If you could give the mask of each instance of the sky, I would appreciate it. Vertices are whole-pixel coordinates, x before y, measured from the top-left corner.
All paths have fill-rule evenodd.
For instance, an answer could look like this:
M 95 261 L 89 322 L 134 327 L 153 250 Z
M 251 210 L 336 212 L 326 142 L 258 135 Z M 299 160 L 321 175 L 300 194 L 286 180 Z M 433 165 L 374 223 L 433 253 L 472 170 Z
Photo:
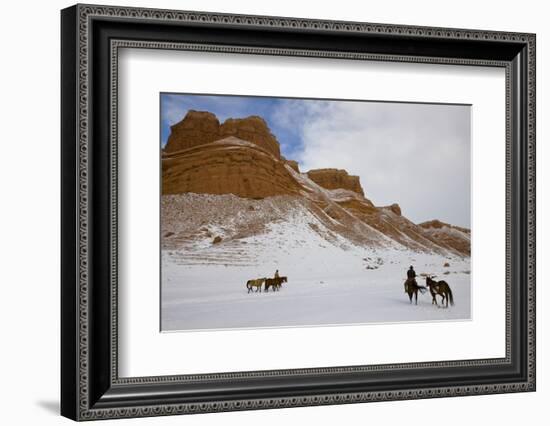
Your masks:
M 280 98 L 178 94 L 162 93 L 161 98 L 161 145 L 164 146 L 170 133 L 170 126 L 180 121 L 190 109 L 213 112 L 221 123 L 228 118 L 241 118 L 257 114 L 265 120 L 281 146 L 281 152 L 287 159 L 296 160 L 302 172 L 316 168 L 339 168 L 359 177 L 366 196 L 378 207 L 398 202 L 404 216 L 416 223 L 436 219 L 456 225 L 470 227 L 470 169 L 471 109 L 470 105 L 433 104 Z

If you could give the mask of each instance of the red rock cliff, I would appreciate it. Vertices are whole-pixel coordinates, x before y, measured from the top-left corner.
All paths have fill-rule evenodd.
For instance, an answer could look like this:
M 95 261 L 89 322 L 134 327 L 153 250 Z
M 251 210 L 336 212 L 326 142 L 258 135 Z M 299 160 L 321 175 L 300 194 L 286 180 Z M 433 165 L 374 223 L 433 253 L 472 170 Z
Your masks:
M 315 169 L 307 172 L 308 177 L 320 186 L 326 189 L 345 189 L 350 190 L 364 196 L 364 193 L 358 176 L 349 175 L 345 170 L 330 168 L 326 169 Z
M 270 131 L 265 121 L 260 116 L 252 116 L 245 118 L 234 119 L 230 118 L 221 124 L 215 115 L 209 112 L 190 110 L 182 120 L 171 127 L 171 132 L 164 150 L 167 154 L 209 143 L 231 136 L 253 143 L 274 155 L 276 158 L 280 158 L 280 151 L 279 144 L 274 136 Z
M 162 161 L 162 194 L 195 193 L 220 194 L 232 194 L 245 198 L 262 198 L 278 195 L 297 195 L 301 188 L 286 168 L 284 162 L 265 150 L 250 142 L 231 136 L 221 140 L 164 155 Z
M 260 116 L 249 116 L 251 117 L 237 119 L 229 118 L 220 126 L 220 135 L 224 138 L 229 136 L 233 136 L 243 140 L 251 142 L 261 147 L 271 153 L 277 158 L 280 158 L 280 147 L 278 142 L 275 137 L 270 131 L 266 122 Z

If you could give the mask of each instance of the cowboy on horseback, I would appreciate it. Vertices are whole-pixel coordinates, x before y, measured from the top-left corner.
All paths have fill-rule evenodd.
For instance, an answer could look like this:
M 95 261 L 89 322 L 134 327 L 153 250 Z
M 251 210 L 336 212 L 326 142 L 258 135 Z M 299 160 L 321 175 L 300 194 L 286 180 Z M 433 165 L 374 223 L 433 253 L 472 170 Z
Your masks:
M 415 304 L 417 304 L 418 294 L 419 290 L 422 295 L 427 289 L 427 288 L 423 286 L 419 286 L 416 281 L 416 273 L 412 265 L 407 272 L 407 279 L 404 284 L 405 291 L 408 295 L 412 304 L 413 294 L 415 299 Z
M 405 292 L 408 292 L 408 288 L 409 284 L 411 284 L 415 286 L 417 286 L 417 284 L 415 279 L 416 277 L 416 273 L 412 265 L 411 265 L 409 269 L 407 271 L 407 279 L 405 283 Z
M 411 265 L 408 271 L 407 272 L 407 277 L 408 279 L 412 279 L 416 278 L 416 273 L 412 265 Z

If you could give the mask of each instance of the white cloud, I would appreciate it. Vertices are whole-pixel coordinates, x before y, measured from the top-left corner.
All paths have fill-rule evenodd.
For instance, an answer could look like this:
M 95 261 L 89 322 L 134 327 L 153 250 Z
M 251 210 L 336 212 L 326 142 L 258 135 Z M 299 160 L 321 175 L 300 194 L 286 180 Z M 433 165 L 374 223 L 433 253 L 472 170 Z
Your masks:
M 403 214 L 416 222 L 437 218 L 457 225 L 470 226 L 470 110 L 469 106 L 362 102 L 312 102 L 308 110 L 299 114 L 303 118 L 301 125 L 303 148 L 298 159 L 303 170 L 326 167 L 344 168 L 351 174 L 359 175 L 366 195 L 378 206 L 397 202 L 401 205 Z M 307 109 L 309 102 L 303 102 Z

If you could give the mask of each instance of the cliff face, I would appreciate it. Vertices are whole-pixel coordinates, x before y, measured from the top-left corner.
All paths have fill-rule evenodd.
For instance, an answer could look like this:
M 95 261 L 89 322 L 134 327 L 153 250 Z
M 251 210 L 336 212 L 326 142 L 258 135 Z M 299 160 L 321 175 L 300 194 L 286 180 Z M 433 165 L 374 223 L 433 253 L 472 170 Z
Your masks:
M 163 151 L 167 154 L 205 144 L 221 139 L 219 133 L 220 123 L 216 116 L 210 112 L 206 112 L 190 110 L 182 120 L 171 127 L 171 132 L 166 145 Z
M 438 220 L 432 220 L 418 224 L 424 231 L 434 239 L 460 252 L 470 256 L 471 252 L 471 233 L 469 229 L 452 225 Z
M 164 155 L 162 162 L 162 194 L 194 193 L 217 194 L 232 194 L 245 198 L 263 198 L 278 195 L 285 195 L 298 194 L 300 187 L 290 175 L 283 162 L 253 143 L 231 136 L 221 140 Z
M 289 166 L 295 171 L 299 173 L 300 173 L 299 166 L 297 162 L 293 160 L 288 160 L 284 159 L 285 163 Z
M 359 194 L 364 195 L 358 176 L 349 175 L 345 170 L 329 168 L 324 169 L 315 169 L 307 172 L 308 177 L 320 186 L 326 189 L 345 189 L 350 190 Z
M 280 158 L 280 146 L 274 135 L 270 131 L 266 123 L 260 116 L 250 116 L 250 117 L 239 119 L 235 119 L 231 118 L 226 120 L 220 127 L 220 136 L 223 137 L 233 136 L 240 139 L 251 142 L 255 144 L 269 152 L 277 158 Z
M 419 226 L 423 227 L 425 229 L 432 229 L 434 230 L 448 228 L 457 230 L 468 235 L 470 235 L 470 231 L 469 229 L 453 225 L 434 219 L 436 220 L 427 221 L 419 224 Z
M 388 210 L 392 212 L 396 215 L 398 216 L 402 216 L 401 208 L 400 208 L 399 204 L 395 203 L 392 204 L 381 208 Z
M 279 144 L 276 139 L 271 133 L 266 123 L 261 117 L 255 116 L 239 119 L 234 119 L 230 118 L 221 124 L 215 115 L 209 112 L 190 110 L 182 120 L 171 127 L 171 133 L 169 137 L 164 151 L 168 154 L 187 149 L 219 140 L 232 136 L 253 143 L 269 152 L 277 158 L 280 158 L 280 151 Z

